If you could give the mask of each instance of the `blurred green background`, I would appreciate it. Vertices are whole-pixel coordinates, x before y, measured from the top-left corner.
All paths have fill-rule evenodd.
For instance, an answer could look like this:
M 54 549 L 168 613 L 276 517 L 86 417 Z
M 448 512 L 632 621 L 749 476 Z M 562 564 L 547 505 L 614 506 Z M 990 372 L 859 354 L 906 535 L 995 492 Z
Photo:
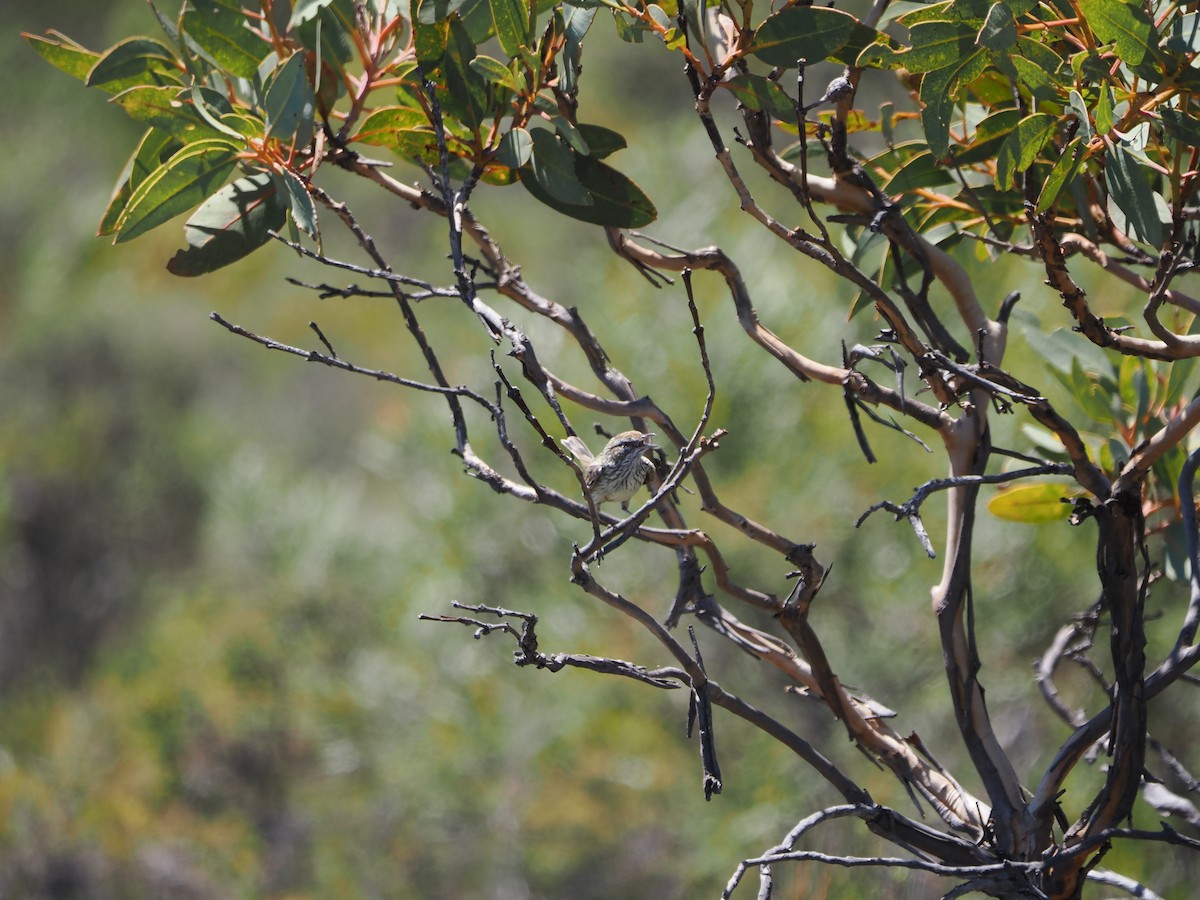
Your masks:
M 461 474 L 440 400 L 305 364 L 231 336 L 208 320 L 209 311 L 291 344 L 317 346 L 307 322 L 317 321 L 345 359 L 420 379 L 425 375 L 395 308 L 384 300 L 321 300 L 283 278 L 348 283 L 276 247 L 198 282 L 170 277 L 163 265 L 181 242 L 177 224 L 115 249 L 93 235 L 116 176 L 140 130 L 95 93 L 41 62 L 16 35 L 55 27 L 96 50 L 157 25 L 139 0 L 7 0 L 0 9 L 4 166 L 0 168 L 0 557 L 0 897 L 692 898 L 717 896 L 738 860 L 769 848 L 802 816 L 839 798 L 780 747 L 718 713 L 725 793 L 705 804 L 696 746 L 685 739 L 686 697 L 587 673 L 516 670 L 504 637 L 475 642 L 466 628 L 418 622 L 460 600 L 527 610 L 542 616 L 542 649 L 611 655 L 651 666 L 669 662 L 653 642 L 567 584 L 569 548 L 587 529 L 499 496 Z M 896 729 L 913 732 L 973 790 L 947 703 L 927 589 L 941 574 L 905 528 L 877 515 L 857 532 L 852 522 L 868 506 L 942 474 L 942 460 L 892 432 L 870 431 L 881 464 L 868 466 L 856 448 L 839 395 L 797 383 L 745 338 L 718 283 L 696 278 L 720 392 L 712 424 L 731 431 L 708 465 L 725 502 L 798 541 L 813 541 L 832 572 L 813 616 L 840 677 L 903 712 Z M 621 45 L 601 15 L 588 45 L 581 118 L 624 131 L 632 145 L 615 159 L 659 204 L 654 236 L 681 245 L 721 244 L 745 271 L 765 323 L 814 357 L 836 362 L 839 340 L 869 342 L 877 326 L 866 314 L 846 322 L 852 296 L 815 264 L 797 258 L 739 214 L 697 123 L 676 60 L 660 47 Z M 703 383 L 680 286 L 658 292 L 611 255 L 600 231 L 560 220 L 516 187 L 482 191 L 473 206 L 538 292 L 579 308 L 621 369 L 689 431 L 703 404 Z M 976 591 L 988 698 L 999 734 L 1032 784 L 1067 733 L 1035 694 L 1030 665 L 1061 623 L 1096 599 L 1090 530 L 1006 524 L 981 516 Z M 914 813 L 901 788 L 857 752 L 823 711 L 784 692 L 773 672 L 701 633 L 707 663 L 725 687 L 784 718 L 885 801 Z M 443 222 L 388 203 L 339 172 L 323 172 L 322 185 L 350 202 L 398 270 L 449 284 Z M 800 864 L 777 871 L 782 897 L 929 896 L 949 886 L 905 873 L 836 870 Z M 490 393 L 486 337 L 459 305 L 429 301 L 418 309 L 450 373 Z M 674 591 L 674 557 L 663 551 L 629 545 L 600 569 L 601 580 L 664 616 Z M 787 591 L 786 565 L 700 514 L 694 497 L 683 498 L 690 521 L 716 535 L 740 580 L 764 590 Z M 973 261 L 989 310 L 1013 287 L 1025 290 L 1023 322 L 1066 324 L 1032 269 Z M 1181 898 L 1200 870 L 1157 848 L 1117 849 L 1104 862 Z M 543 361 L 589 390 L 597 386 L 562 334 L 499 301 L 533 336 Z M 832 825 L 805 846 L 841 853 L 893 853 L 853 824 Z M 1058 397 L 1045 368 L 1016 337 L 1017 374 Z M 516 428 L 538 474 L 569 491 L 569 475 Z M 1096 764 L 1070 783 L 1064 806 L 1075 816 L 1099 777 Z M 996 442 L 1025 449 L 1017 416 L 996 417 Z M 1073 704 L 1099 703 L 1087 679 L 1070 672 L 1064 688 Z M 475 417 L 472 436 L 483 454 L 501 463 L 487 421 Z M 1153 725 L 1167 745 L 1182 743 L 1168 710 L 1153 710 Z M 1173 624 L 1182 593 L 1164 586 L 1152 597 Z M 363 261 L 327 221 L 328 249 Z M 929 502 L 926 521 L 939 549 L 940 502 Z M 1107 293 L 1108 314 L 1121 314 L 1124 295 Z M 582 431 L 597 417 L 568 409 Z M 776 197 L 784 218 L 799 212 Z

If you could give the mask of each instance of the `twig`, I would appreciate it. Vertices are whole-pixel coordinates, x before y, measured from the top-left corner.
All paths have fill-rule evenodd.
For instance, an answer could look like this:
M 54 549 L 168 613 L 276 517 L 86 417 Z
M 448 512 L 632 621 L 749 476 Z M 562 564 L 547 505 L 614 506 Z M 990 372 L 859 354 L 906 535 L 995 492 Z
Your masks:
M 494 415 L 499 413 L 498 408 L 479 394 L 463 386 L 452 387 L 425 383 L 401 377 L 386 371 L 367 368 L 346 361 L 334 355 L 330 355 L 285 344 L 255 333 L 228 321 L 216 312 L 211 312 L 210 319 L 232 333 L 255 342 L 269 349 L 282 352 L 333 368 L 420 391 L 470 399 L 483 407 Z
M 710 801 L 713 795 L 721 792 L 723 783 L 716 751 L 715 736 L 712 712 L 712 706 L 708 690 L 707 674 L 693 626 L 688 629 L 692 645 L 696 668 L 704 676 L 704 680 L 700 681 L 693 679 L 688 718 L 688 737 L 692 735 L 694 726 L 698 727 L 698 740 L 701 751 L 703 786 L 706 801 Z
M 502 619 L 515 618 L 524 622 L 519 632 L 509 621 L 485 622 L 472 617 L 419 615 L 418 620 L 460 624 L 476 628 L 475 638 L 480 639 L 496 632 L 509 634 L 517 640 L 518 648 L 514 655 L 515 664 L 522 667 L 530 666 L 556 673 L 565 668 L 578 668 L 605 674 L 626 677 L 657 688 L 672 690 L 681 688 L 688 679 L 684 670 L 673 668 L 662 668 L 651 670 L 622 660 L 581 654 L 562 653 L 547 655 L 540 652 L 535 630 L 538 620 L 537 615 L 478 604 L 463 604 L 456 601 L 451 604 L 457 609 L 494 615 Z

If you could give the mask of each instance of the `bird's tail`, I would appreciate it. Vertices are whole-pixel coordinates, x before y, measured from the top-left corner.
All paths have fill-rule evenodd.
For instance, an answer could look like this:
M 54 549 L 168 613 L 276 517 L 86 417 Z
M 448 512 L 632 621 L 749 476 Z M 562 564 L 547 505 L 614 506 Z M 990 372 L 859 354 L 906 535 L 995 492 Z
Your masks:
M 585 443 L 577 435 L 570 435 L 565 438 L 561 439 L 560 443 L 578 460 L 583 463 L 589 462 L 594 458 L 593 454 Z

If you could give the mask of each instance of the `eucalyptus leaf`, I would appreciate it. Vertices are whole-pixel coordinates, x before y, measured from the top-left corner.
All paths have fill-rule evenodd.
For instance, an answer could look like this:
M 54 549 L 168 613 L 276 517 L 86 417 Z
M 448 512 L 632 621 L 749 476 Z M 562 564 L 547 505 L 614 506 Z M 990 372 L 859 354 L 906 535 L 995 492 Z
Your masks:
M 292 222 L 302 231 L 318 242 L 320 237 L 316 207 L 306 187 L 294 173 L 285 169 L 273 177 L 277 187 L 282 187 L 289 204 Z
M 141 181 L 132 194 L 117 224 L 114 244 L 134 239 L 199 204 L 215 192 L 236 167 L 238 147 L 226 139 L 195 141 L 184 146 Z
M 768 17 L 755 33 L 750 52 L 768 64 L 785 67 L 795 67 L 799 58 L 813 64 L 824 60 L 846 45 L 857 22 L 854 17 L 842 11 L 824 7 L 794 6 L 785 8 Z
M 548 194 L 559 202 L 572 206 L 590 206 L 593 200 L 575 175 L 574 158 L 569 149 L 559 142 L 554 133 L 544 129 L 534 129 L 531 134 L 533 145 L 533 152 L 530 164 L 534 180 Z
M 937 157 L 944 158 L 948 152 L 950 119 L 954 107 L 956 88 L 963 82 L 968 82 L 983 72 L 989 62 L 985 50 L 976 48 L 965 57 L 954 64 L 925 74 L 921 83 L 920 98 L 925 107 L 922 112 L 922 123 L 928 144 Z
M 1159 112 L 1165 131 L 1171 136 L 1190 146 L 1200 146 L 1200 123 L 1196 118 L 1177 109 L 1162 107 Z
M 505 64 L 491 57 L 481 54 L 474 57 L 469 64 L 471 69 L 488 81 L 503 86 L 514 92 L 521 90 L 515 76 Z
M 188 247 L 177 252 L 167 265 L 169 272 L 181 276 L 196 276 L 209 273 L 241 259 L 270 240 L 270 233 L 284 225 L 289 205 L 270 173 L 260 172 L 240 179 L 224 187 L 202 204 L 189 219 L 184 229 Z
M 1009 521 L 1031 524 L 1038 524 L 1067 519 L 1073 509 L 1069 501 L 1078 491 L 1065 484 L 1050 483 L 1022 485 L 998 492 L 987 504 L 988 511 L 995 517 Z
M 1012 186 L 1014 176 L 1018 173 L 1026 171 L 1056 132 L 1058 125 L 1058 118 L 1049 114 L 1038 113 L 1022 118 L 1001 146 L 997 156 L 995 178 L 995 186 L 1002 191 Z
M 517 56 L 521 46 L 528 46 L 532 38 L 530 26 L 530 11 L 528 5 L 520 0 L 487 0 L 497 40 L 504 52 L 511 57 Z
M 450 15 L 456 12 L 463 5 L 463 0 L 419 0 L 416 19 L 420 24 L 429 25 L 448 19 Z
M 303 53 L 293 53 L 274 74 L 266 91 L 263 102 L 268 135 L 283 140 L 293 140 L 299 145 L 306 145 L 312 140 L 314 123 L 314 95 L 307 75 Z
M 190 101 L 189 92 L 176 86 L 140 86 L 130 88 L 112 97 L 110 101 L 121 108 L 134 119 L 170 134 L 183 141 L 189 141 L 221 137 L 221 132 L 204 121 Z
M 240 0 L 190 0 L 182 18 L 182 25 L 185 33 L 225 70 L 238 77 L 253 78 L 261 62 L 271 50 L 271 46 L 262 35 L 251 30 Z
M 449 20 L 449 35 L 444 58 L 446 89 L 440 97 L 444 110 L 459 120 L 469 129 L 478 129 L 487 111 L 487 83 L 470 65 L 476 54 L 476 48 L 461 20 L 455 17 Z
M 354 36 L 356 28 L 354 0 L 300 0 L 294 6 L 288 30 L 294 30 L 304 47 L 317 53 L 322 62 L 341 72 L 357 53 Z
M 1160 247 L 1163 239 L 1163 226 L 1153 192 L 1148 181 L 1146 170 L 1118 144 L 1109 148 L 1105 158 L 1105 176 L 1110 199 L 1127 216 L 1129 227 L 1137 237 L 1154 247 Z
M 1094 134 L 1087 106 L 1079 92 L 1073 89 L 1069 94 L 1069 109 L 1079 123 L 1080 130 L 1085 138 L 1090 140 Z
M 1153 22 L 1140 3 L 1131 3 L 1124 0 L 1078 0 L 1078 5 L 1092 30 L 1104 41 L 1115 43 L 1118 55 L 1127 65 L 1136 66 L 1142 62 L 1152 41 Z
M 398 156 L 409 161 L 428 158 L 429 163 L 436 160 L 436 138 L 424 113 L 419 109 L 411 107 L 385 107 L 373 111 L 363 119 L 351 140 L 355 142 L 386 147 Z
M 732 91 L 745 108 L 765 112 L 774 117 L 794 122 L 797 115 L 797 105 L 777 82 L 757 74 L 739 74 L 725 81 L 723 86 Z
M 156 40 L 143 37 L 133 37 L 119 42 L 98 59 L 87 75 L 85 84 L 90 87 L 98 87 L 111 92 L 118 92 L 132 86 L 182 84 L 182 72 L 172 50 Z
M 1052 207 L 1065 185 L 1073 179 L 1082 161 L 1084 153 L 1084 137 L 1076 137 L 1061 154 L 1049 173 L 1043 186 L 1036 205 L 1035 212 L 1044 213 Z
M 656 219 L 657 213 L 651 200 L 632 180 L 603 163 L 582 156 L 576 160 L 576 172 L 592 198 L 592 204 L 580 206 L 561 203 L 543 191 L 536 181 L 526 177 L 526 170 L 522 170 L 522 182 L 528 191 L 540 201 L 562 213 L 578 220 L 602 226 L 620 228 L 638 228 L 646 226 Z
M 85 48 L 59 32 L 49 29 L 44 37 L 23 32 L 22 36 L 33 50 L 49 63 L 64 72 L 86 83 L 89 73 L 100 58 L 100 54 Z
M 993 51 L 1005 51 L 1015 45 L 1017 38 L 1016 26 L 1012 11 L 1005 2 L 996 2 L 990 8 L 983 25 L 980 29 L 976 38 L 976 43 Z
M 98 229 L 98 235 L 112 234 L 133 192 L 151 172 L 155 171 L 183 145 L 168 133 L 152 128 L 146 132 L 131 156 L 118 179 L 111 199 Z
M 512 129 L 504 135 L 497 149 L 497 159 L 504 165 L 514 169 L 524 166 L 530 160 L 533 150 L 533 142 L 529 131 L 523 128 L 518 127 Z
M 628 146 L 625 137 L 619 133 L 606 127 L 585 123 L 578 123 L 576 127 L 586 142 L 590 150 L 588 154 L 592 159 L 602 159 Z

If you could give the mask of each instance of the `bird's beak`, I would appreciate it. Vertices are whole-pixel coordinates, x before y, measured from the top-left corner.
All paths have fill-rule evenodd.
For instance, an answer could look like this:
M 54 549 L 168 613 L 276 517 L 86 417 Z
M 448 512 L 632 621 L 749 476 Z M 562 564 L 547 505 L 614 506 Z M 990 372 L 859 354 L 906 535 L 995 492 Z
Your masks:
M 645 450 L 662 450 L 662 448 L 649 439 L 654 437 L 656 433 L 646 433 L 644 436 L 644 446 Z

